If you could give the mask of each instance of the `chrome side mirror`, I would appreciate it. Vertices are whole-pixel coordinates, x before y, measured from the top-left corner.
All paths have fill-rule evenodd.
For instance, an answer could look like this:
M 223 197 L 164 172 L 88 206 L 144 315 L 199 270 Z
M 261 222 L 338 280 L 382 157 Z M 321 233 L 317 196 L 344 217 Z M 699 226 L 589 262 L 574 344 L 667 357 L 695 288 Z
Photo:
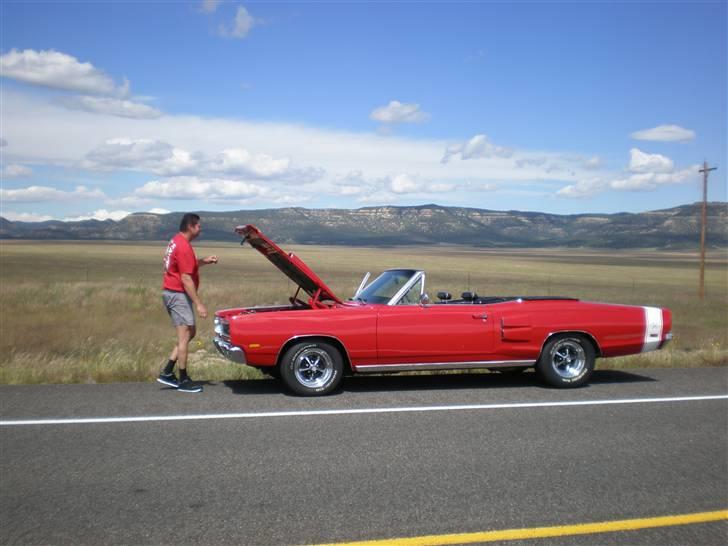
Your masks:
M 427 293 L 423 293 L 420 297 L 420 305 L 422 306 L 426 306 L 430 304 L 430 299 L 428 294 Z

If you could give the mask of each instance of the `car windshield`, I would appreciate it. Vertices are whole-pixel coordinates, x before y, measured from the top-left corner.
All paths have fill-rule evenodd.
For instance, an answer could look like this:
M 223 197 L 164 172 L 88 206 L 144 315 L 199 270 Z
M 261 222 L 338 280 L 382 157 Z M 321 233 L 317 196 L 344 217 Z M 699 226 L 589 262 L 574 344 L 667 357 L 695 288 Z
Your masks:
M 358 294 L 357 299 L 358 300 L 368 303 L 387 304 L 392 298 L 412 277 L 418 271 L 407 269 L 399 269 L 385 271 Z

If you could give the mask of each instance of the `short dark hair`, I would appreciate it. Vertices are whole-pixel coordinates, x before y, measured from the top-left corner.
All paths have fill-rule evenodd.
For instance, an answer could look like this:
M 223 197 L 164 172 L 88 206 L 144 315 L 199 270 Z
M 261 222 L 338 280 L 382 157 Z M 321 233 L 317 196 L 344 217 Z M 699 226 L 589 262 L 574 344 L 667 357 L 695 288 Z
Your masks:
M 186 213 L 182 218 L 180 224 L 179 231 L 183 232 L 187 231 L 189 227 L 193 226 L 198 224 L 200 220 L 200 216 L 194 213 Z

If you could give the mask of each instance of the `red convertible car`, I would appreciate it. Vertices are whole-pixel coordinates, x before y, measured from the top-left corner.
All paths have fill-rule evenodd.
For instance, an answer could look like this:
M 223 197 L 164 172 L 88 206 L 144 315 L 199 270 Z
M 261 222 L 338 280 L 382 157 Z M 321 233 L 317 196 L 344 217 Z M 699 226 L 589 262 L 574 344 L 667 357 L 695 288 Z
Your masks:
M 237 226 L 236 231 L 294 282 L 297 288 L 288 305 L 228 309 L 216 311 L 214 344 L 221 354 L 232 361 L 258 368 L 281 379 L 295 393 L 308 396 L 325 395 L 338 387 L 344 374 L 480 368 L 513 372 L 533 367 L 547 384 L 558 387 L 576 387 L 586 384 L 593 370 L 596 358 L 627 355 L 660 349 L 671 339 L 672 316 L 668 309 L 587 302 L 561 297 L 485 297 L 466 291 L 459 300 L 444 292 L 437 293 L 439 301 L 431 302 L 425 291 L 425 271 L 413 269 L 389 269 L 367 284 L 368 273 L 353 298 L 343 301 L 297 256 L 285 252 L 253 225 Z

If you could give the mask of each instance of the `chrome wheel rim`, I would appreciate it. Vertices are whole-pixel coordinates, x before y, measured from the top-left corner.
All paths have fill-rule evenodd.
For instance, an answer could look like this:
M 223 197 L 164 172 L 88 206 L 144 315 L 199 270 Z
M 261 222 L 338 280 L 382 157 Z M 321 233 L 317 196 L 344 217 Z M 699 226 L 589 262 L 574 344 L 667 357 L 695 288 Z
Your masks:
M 551 365 L 554 371 L 562 378 L 571 379 L 580 375 L 584 370 L 586 363 L 586 357 L 584 349 L 578 341 L 570 339 L 565 339 L 556 343 L 551 352 Z
M 324 386 L 331 378 L 333 374 L 333 361 L 327 352 L 319 348 L 313 347 L 305 349 L 296 356 L 293 364 L 294 372 L 296 379 L 300 384 L 309 388 L 318 388 Z

